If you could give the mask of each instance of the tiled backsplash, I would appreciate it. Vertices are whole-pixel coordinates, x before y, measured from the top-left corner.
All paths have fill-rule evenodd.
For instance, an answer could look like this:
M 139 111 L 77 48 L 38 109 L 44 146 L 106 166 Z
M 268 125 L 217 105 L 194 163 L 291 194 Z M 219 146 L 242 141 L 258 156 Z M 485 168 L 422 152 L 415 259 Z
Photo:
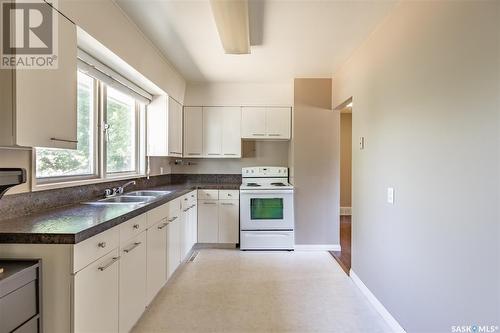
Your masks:
M 36 211 L 40 211 L 91 200 L 102 197 L 105 189 L 123 185 L 128 180 L 121 180 L 119 181 L 107 182 L 41 191 L 24 193 L 4 196 L 0 201 L 0 220 L 12 218 L 19 216 L 28 215 Z M 142 189 L 171 184 L 190 183 L 211 183 L 216 184 L 241 183 L 241 174 L 168 174 L 166 175 L 140 178 L 136 179 L 137 185 L 128 187 L 127 191 Z

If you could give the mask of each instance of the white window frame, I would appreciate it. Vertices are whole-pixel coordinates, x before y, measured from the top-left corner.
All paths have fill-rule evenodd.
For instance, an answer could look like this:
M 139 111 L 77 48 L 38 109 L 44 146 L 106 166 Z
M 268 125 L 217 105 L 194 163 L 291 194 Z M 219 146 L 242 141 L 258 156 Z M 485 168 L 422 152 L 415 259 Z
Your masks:
M 104 127 L 104 120 L 106 109 L 106 84 L 94 78 L 94 117 L 93 122 L 94 128 L 93 132 L 94 136 L 94 157 L 93 161 L 94 165 L 94 173 L 90 175 L 60 176 L 41 178 L 36 178 L 36 147 L 32 151 L 32 191 L 38 191 L 82 185 L 106 182 L 115 180 L 139 178 L 146 176 L 146 105 L 142 111 L 140 104 L 136 99 L 135 105 L 136 125 L 136 166 L 134 172 L 107 173 L 106 166 L 106 149 Z

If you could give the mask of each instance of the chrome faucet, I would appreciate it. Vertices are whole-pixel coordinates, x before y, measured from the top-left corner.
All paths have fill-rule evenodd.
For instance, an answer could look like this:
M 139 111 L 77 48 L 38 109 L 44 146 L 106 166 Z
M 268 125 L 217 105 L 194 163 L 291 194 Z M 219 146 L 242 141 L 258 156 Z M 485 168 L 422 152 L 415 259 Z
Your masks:
M 106 189 L 104 194 L 106 198 L 111 197 L 118 195 L 120 195 L 124 193 L 125 188 L 132 185 L 136 185 L 136 181 L 134 180 L 126 183 L 121 186 L 115 188 L 107 189 Z

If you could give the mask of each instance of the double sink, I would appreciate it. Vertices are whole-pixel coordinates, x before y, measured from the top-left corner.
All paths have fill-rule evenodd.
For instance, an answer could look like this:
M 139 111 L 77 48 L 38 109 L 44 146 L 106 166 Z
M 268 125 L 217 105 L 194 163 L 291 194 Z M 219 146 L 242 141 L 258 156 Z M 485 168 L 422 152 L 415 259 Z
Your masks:
M 162 191 L 144 190 L 142 191 L 135 191 L 127 193 L 98 200 L 89 202 L 84 202 L 84 204 L 97 205 L 105 205 L 128 204 L 143 204 L 152 201 L 161 196 L 166 195 L 173 191 Z

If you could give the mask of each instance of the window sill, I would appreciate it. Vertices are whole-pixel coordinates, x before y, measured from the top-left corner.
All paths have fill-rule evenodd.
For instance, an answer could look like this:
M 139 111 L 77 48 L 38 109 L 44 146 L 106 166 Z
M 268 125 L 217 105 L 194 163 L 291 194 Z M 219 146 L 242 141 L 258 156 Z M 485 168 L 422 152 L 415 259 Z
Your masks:
M 38 184 L 36 179 L 33 179 L 31 190 L 33 192 L 62 188 L 73 187 L 78 186 L 109 182 L 123 180 L 134 179 L 141 178 L 147 176 L 144 174 L 123 174 L 125 175 L 109 176 L 106 178 L 95 178 L 85 179 L 79 180 L 65 181 L 50 183 L 46 183 Z

